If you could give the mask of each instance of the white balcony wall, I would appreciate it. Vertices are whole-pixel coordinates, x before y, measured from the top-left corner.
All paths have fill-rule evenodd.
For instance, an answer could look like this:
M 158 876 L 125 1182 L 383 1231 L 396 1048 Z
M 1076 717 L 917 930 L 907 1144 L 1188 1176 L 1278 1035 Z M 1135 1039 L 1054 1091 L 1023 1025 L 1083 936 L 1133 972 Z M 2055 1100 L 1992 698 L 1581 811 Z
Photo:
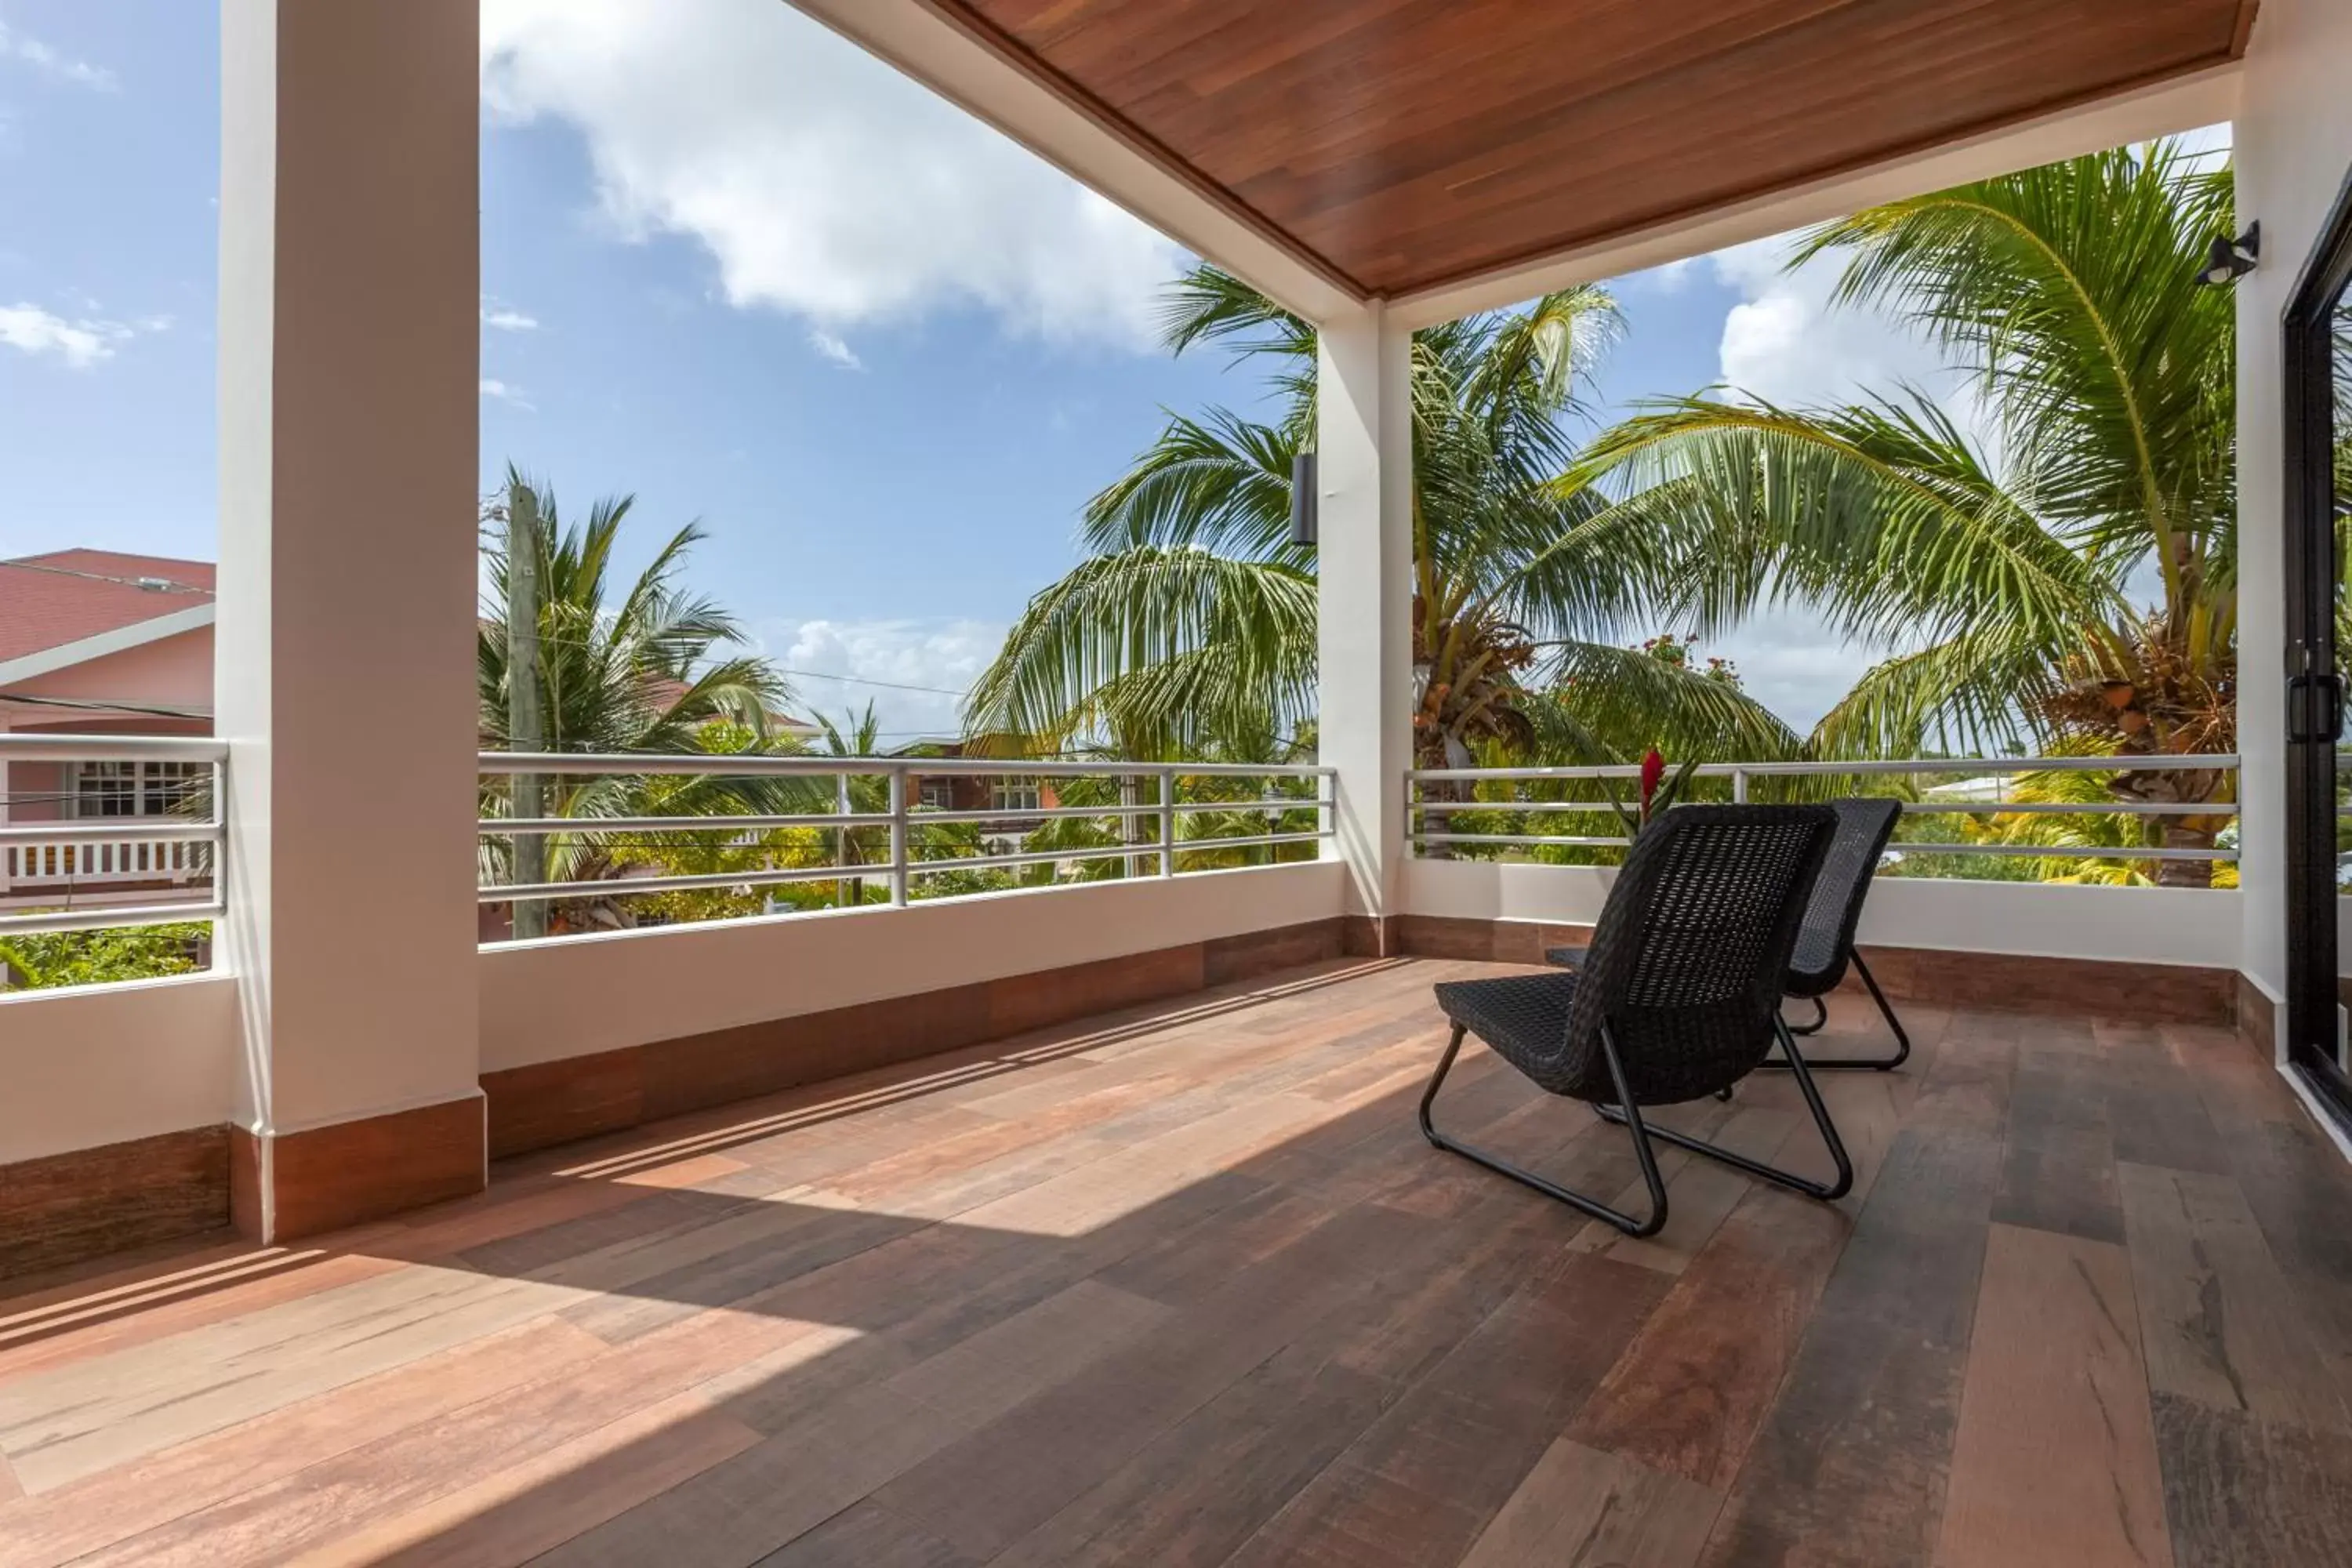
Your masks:
M 238 986 L 231 975 L 205 974 L 54 992 L 0 993 L 0 1164 L 224 1123 L 232 1117 L 239 1077 Z
M 2352 166 L 2352 6 L 2340 0 L 2263 0 L 2244 64 L 2235 138 L 2240 221 L 2259 220 L 2263 229 L 2262 265 L 2235 286 L 2239 323 L 2240 601 L 2239 662 L 2242 677 L 2238 747 L 2244 759 L 2242 856 L 2244 968 L 2274 999 L 2283 994 L 2285 962 L 2283 670 L 2287 632 L 2284 624 L 2282 316 L 2317 235 Z
M 1874 882 L 1859 936 L 1864 943 L 1950 951 L 2235 968 L 2241 961 L 2242 902 L 2237 891 L 1882 878 Z M 1415 913 L 1468 919 L 1588 924 L 1597 919 L 1616 872 L 1608 868 L 1417 859 L 1406 867 L 1407 906 Z
M 1332 918 L 1340 912 L 1343 869 L 1337 862 L 1321 862 L 1092 883 L 885 907 L 503 944 L 482 949 L 480 963 L 481 1071 L 485 1073 L 850 1005 Z

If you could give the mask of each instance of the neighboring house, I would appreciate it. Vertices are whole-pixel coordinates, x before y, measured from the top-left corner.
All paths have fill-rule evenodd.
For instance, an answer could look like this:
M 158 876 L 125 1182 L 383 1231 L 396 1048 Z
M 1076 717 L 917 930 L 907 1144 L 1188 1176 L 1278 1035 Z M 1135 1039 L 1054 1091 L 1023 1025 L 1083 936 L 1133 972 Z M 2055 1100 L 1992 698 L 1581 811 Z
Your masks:
M 910 773 L 908 784 L 909 807 L 915 811 L 993 811 L 1036 812 L 1060 805 L 1051 779 L 1029 775 L 943 773 L 928 775 Z M 982 826 L 982 838 L 994 852 L 1015 853 L 1042 820 L 1042 816 L 987 823 Z M 952 759 L 969 755 L 965 740 L 933 737 L 899 748 L 894 754 L 903 757 Z
M 79 549 L 0 561 L 0 731 L 50 734 L 79 733 L 202 735 L 212 732 L 215 567 L 206 563 Z M 19 763 L 0 765 L 0 819 L 21 825 L 41 821 L 136 818 L 168 815 L 208 771 L 200 764 L 161 763 Z M 0 844 L 0 903 L 20 908 L 52 901 L 70 892 L 78 902 L 136 896 L 191 879 L 193 847 L 126 837 L 121 840 Z

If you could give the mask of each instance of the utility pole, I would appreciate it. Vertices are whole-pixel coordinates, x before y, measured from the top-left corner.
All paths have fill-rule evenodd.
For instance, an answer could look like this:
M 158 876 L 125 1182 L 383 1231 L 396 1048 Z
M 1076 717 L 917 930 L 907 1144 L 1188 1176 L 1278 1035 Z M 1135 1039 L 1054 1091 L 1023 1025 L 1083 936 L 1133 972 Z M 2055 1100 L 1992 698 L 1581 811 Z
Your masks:
M 509 483 L 507 528 L 508 689 L 509 750 L 531 753 L 545 750 L 545 726 L 541 702 L 540 656 L 540 545 L 542 531 L 537 495 L 530 487 L 518 481 Z M 547 880 L 547 845 L 543 835 L 529 834 L 513 837 L 513 880 L 520 885 Z M 544 777 L 520 773 L 512 778 L 511 815 L 517 818 L 539 818 L 545 815 Z M 548 932 L 548 905 L 545 900 L 517 900 L 512 907 L 513 935 L 518 939 L 542 937 Z

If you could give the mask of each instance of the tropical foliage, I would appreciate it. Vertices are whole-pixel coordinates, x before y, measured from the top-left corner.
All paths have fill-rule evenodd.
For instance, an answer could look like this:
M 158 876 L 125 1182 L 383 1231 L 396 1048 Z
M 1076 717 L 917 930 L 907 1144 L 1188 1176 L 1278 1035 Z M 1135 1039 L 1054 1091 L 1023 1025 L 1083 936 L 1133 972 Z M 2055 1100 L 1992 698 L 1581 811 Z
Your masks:
M 1650 605 L 1660 561 L 1653 542 L 1592 487 L 1575 483 L 1580 384 L 1620 325 L 1607 292 L 1584 286 L 1548 296 L 1519 310 L 1480 315 L 1419 331 L 1413 341 L 1412 638 L 1423 693 L 1414 719 L 1416 754 L 1423 766 L 1466 765 L 1483 751 L 1586 759 L 1659 741 L 1683 749 L 1785 755 L 1796 737 L 1735 686 L 1619 645 Z M 1297 735 L 1311 716 L 1317 649 L 1316 550 L 1289 539 L 1292 463 L 1316 430 L 1317 346 L 1310 325 L 1215 268 L 1201 266 L 1171 289 L 1164 340 L 1177 354 L 1211 344 L 1263 367 L 1275 407 L 1264 420 L 1223 408 L 1171 417 L 1157 442 L 1085 509 L 1085 563 L 1034 598 L 967 702 L 972 731 L 1018 736 L 1035 750 L 1090 746 L 1140 758 L 1195 756 Z
M 196 971 L 212 931 L 202 923 L 180 923 L 148 927 L 20 935 L 0 939 L 0 988 L 37 989 L 158 977 Z
M 1812 232 L 1793 259 L 1841 259 L 1840 300 L 1882 307 L 1917 327 L 1969 372 L 1995 447 L 1983 450 L 1942 408 L 1917 392 L 1889 392 L 1853 406 L 1796 410 L 1735 396 L 1693 397 L 1656 407 L 1604 435 L 1559 493 L 1582 495 L 1605 474 L 1632 488 L 1622 506 L 1674 543 L 1669 616 L 1714 636 L 1770 604 L 1801 604 L 1854 641 L 1897 649 L 1866 672 L 1811 737 L 1823 756 L 1914 755 L 1941 748 L 2094 749 L 2147 760 L 2113 775 L 2116 797 L 2217 806 L 2213 815 L 2166 816 L 2165 845 L 2206 848 L 2226 819 L 2226 773 L 2164 768 L 2166 755 L 2233 751 L 2236 675 L 2234 308 L 2229 294 L 2195 281 L 2210 237 L 2233 231 L 2231 176 L 2169 143 L 2074 160 L 1867 210 Z M 2169 861 L 2163 880 L 2202 882 L 2205 862 Z
M 511 682 L 527 668 L 539 683 L 540 730 L 532 742 L 545 752 L 667 753 L 774 752 L 793 745 L 772 731 L 772 717 L 790 697 L 788 686 L 763 659 L 720 651 L 743 641 L 740 626 L 717 602 L 679 586 L 685 563 L 703 531 L 692 523 L 675 531 L 614 599 L 614 554 L 634 504 L 628 496 L 599 500 L 579 524 L 565 523 L 552 490 L 511 470 L 506 487 L 485 514 L 485 601 L 478 626 L 478 679 L 484 749 L 510 750 Z M 779 814 L 827 809 L 821 784 L 798 778 L 633 775 L 582 777 L 551 775 L 534 781 L 543 816 L 581 820 L 582 827 L 545 837 L 544 876 L 561 881 L 615 879 L 677 856 L 725 856 L 727 843 L 680 846 L 674 837 L 599 832 L 592 825 L 598 818 Z M 514 550 L 532 549 L 538 608 L 536 658 L 520 663 L 510 658 L 509 604 Z M 634 913 L 611 900 L 584 900 L 557 907 L 560 925 L 630 924 Z M 492 880 L 509 875 L 513 840 L 486 837 L 481 855 Z M 507 810 L 512 785 L 502 778 L 484 782 L 485 816 Z

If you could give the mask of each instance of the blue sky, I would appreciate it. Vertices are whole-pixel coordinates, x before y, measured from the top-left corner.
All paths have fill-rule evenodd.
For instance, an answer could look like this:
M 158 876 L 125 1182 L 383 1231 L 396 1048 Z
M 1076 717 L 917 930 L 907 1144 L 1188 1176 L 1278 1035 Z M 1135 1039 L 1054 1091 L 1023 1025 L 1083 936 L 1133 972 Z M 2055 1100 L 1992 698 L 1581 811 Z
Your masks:
M 819 674 L 959 690 L 985 662 L 1026 597 L 1071 565 L 1077 509 L 1156 433 L 1163 408 L 1252 400 L 1254 382 L 1206 354 L 1175 362 L 1151 344 L 1152 293 L 1184 258 L 1174 246 L 772 0 L 485 0 L 483 460 L 485 488 L 511 458 L 574 506 L 624 489 L 638 497 L 637 555 L 691 518 L 709 528 L 691 576 L 735 608 L 764 651 L 796 671 L 803 705 L 835 712 L 874 697 L 893 731 L 951 728 L 952 697 L 814 678 Z M 79 544 L 209 557 L 215 534 L 213 377 L 217 107 L 216 6 L 195 0 L 0 0 L 0 555 Z M 1785 277 L 1767 243 L 1619 281 L 1630 334 L 1599 374 L 1608 404 L 1730 381 L 1784 402 L 1829 400 L 1866 384 L 1936 377 L 1933 356 L 1881 321 L 1826 311 L 1827 277 Z M 1759 697 L 1808 723 L 1853 673 L 1857 658 L 1789 614 L 1727 643 Z

